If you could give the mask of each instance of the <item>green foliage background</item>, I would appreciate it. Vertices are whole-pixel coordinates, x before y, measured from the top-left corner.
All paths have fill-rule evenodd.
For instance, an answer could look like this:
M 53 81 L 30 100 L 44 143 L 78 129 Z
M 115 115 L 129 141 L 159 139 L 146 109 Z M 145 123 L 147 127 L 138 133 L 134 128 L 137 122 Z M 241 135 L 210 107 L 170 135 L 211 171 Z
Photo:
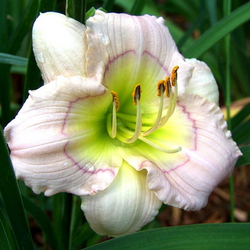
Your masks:
M 249 57 L 250 35 L 249 31 L 250 7 L 250 2 L 242 0 L 177 0 L 107 0 L 103 1 L 89 0 L 70 0 L 66 1 L 60 0 L 0 0 L 0 122 L 2 128 L 13 118 L 27 97 L 29 89 L 35 89 L 42 85 L 39 70 L 36 65 L 31 46 L 31 31 L 32 25 L 39 12 L 54 11 L 64 13 L 84 23 L 87 18 L 94 13 L 94 8 L 102 8 L 109 12 L 123 12 L 136 15 L 147 14 L 164 17 L 172 35 L 179 49 L 185 57 L 190 58 L 195 57 L 206 62 L 212 70 L 219 85 L 221 96 L 220 101 L 221 106 L 226 106 L 228 121 L 228 125 L 232 132 L 234 140 L 238 143 L 244 155 L 237 161 L 236 168 L 250 163 L 250 104 L 242 107 L 238 114 L 231 119 L 231 103 L 237 100 L 250 97 L 250 64 Z M 0 249 L 39 249 L 32 239 L 27 219 L 32 217 L 37 222 L 42 232 L 45 243 L 41 249 L 65 250 L 74 249 L 152 249 L 250 249 L 250 223 L 207 224 L 162 228 L 156 220 L 140 232 L 110 240 L 100 244 L 95 244 L 102 238 L 91 230 L 80 208 L 80 201 L 78 197 L 67 194 L 58 194 L 49 198 L 39 195 L 34 195 L 22 182 L 17 183 L 13 171 L 7 147 L 0 127 Z M 231 198 L 231 222 L 235 219 L 233 215 L 234 205 L 233 178 L 230 182 Z

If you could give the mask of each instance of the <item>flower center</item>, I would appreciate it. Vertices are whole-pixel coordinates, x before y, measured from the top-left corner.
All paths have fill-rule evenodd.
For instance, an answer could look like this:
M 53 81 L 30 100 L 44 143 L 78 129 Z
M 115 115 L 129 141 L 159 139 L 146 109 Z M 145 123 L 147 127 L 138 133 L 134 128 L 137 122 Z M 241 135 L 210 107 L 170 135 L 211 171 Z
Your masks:
M 133 103 L 136 107 L 136 115 L 125 114 L 118 112 L 120 104 L 117 92 L 111 91 L 113 104 L 112 113 L 108 116 L 107 123 L 107 130 L 111 138 L 115 138 L 123 143 L 130 144 L 135 142 L 138 140 L 142 141 L 157 149 L 167 153 L 175 153 L 180 151 L 181 147 L 173 149 L 168 149 L 152 142 L 147 136 L 151 134 L 165 125 L 174 112 L 176 106 L 178 89 L 177 80 L 177 71 L 179 67 L 175 66 L 172 71 L 171 76 L 167 76 L 165 80 L 160 80 L 157 85 L 157 95 L 160 99 L 158 112 L 155 121 L 152 123 L 151 119 L 147 121 L 147 118 L 143 119 L 142 118 L 141 106 L 140 102 L 142 90 L 140 84 L 136 85 L 132 94 L 133 99 Z M 166 113 L 163 116 L 164 106 L 164 96 L 165 92 L 169 102 Z

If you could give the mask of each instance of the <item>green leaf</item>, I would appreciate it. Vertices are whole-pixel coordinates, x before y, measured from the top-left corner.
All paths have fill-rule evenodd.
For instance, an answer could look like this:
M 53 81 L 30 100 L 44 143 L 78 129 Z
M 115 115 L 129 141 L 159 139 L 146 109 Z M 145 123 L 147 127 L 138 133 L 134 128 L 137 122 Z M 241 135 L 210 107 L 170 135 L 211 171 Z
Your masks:
M 31 90 L 36 89 L 41 86 L 40 77 L 40 71 L 36 63 L 32 47 L 30 45 L 29 54 L 28 65 L 27 69 L 25 85 L 24 86 L 23 97 L 23 101 L 25 101 L 28 95 L 28 90 Z M 38 8 L 35 15 L 36 17 L 39 11 L 40 12 L 53 11 L 55 7 L 56 1 L 57 0 L 41 0 Z
M 85 20 L 86 20 L 91 17 L 95 15 L 96 9 L 93 7 L 91 7 L 85 14 Z
M 198 58 L 227 34 L 229 33 L 242 24 L 250 19 L 250 2 L 248 2 L 232 12 L 231 14 L 225 17 L 218 22 L 208 30 L 186 50 L 182 53 L 186 58 L 190 58 L 193 57 Z
M 5 216 L 3 213 L 1 208 L 0 210 L 0 245 L 0 249 L 3 249 L 18 250 L 18 245 L 17 247 L 16 242 L 8 223 L 6 219 L 5 220 Z
M 50 246 L 53 250 L 57 250 L 61 249 L 59 247 L 58 241 L 50 221 L 49 219 L 42 209 L 34 203 L 24 196 L 22 196 L 23 201 L 25 209 L 31 214 L 41 228 L 45 237 L 45 238 L 48 242 Z
M 246 145 L 248 146 L 241 147 L 240 149 L 243 154 L 243 156 L 241 156 L 238 160 L 236 164 L 236 168 L 237 167 L 245 165 L 250 164 L 250 145 Z
M 1 238 L 0 245 L 0 249 L 6 250 L 10 249 L 8 250 L 11 250 L 11 247 L 9 243 L 8 238 L 6 234 L 5 229 L 1 220 L 0 221 L 0 240 Z
M 111 12 L 115 2 L 115 0 L 104 0 L 104 4 L 103 2 L 102 8 L 106 10 L 107 12 Z
M 175 249 L 196 250 L 222 250 L 249 249 L 250 243 L 250 223 L 222 223 L 218 224 L 207 224 L 183 226 L 179 226 L 164 228 L 143 231 L 136 233 L 120 237 L 86 248 L 85 250 L 137 250 L 171 250 Z
M 11 226 L 20 249 L 26 250 L 33 249 L 32 239 L 31 236 L 26 218 L 20 193 L 15 176 L 9 156 L 8 150 L 2 133 L 2 129 L 0 128 L 0 176 L 1 176 L 0 183 L 0 191 L 3 201 L 6 213 L 8 216 Z
M 19 20 L 17 28 L 13 31 L 12 35 L 9 40 L 8 44 L 8 48 L 7 51 L 12 54 L 15 54 L 19 49 L 23 40 L 26 35 L 31 29 L 33 22 L 36 16 L 38 5 L 39 2 L 36 0 L 30 0 L 23 14 L 21 19 Z
M 247 118 L 250 114 L 250 103 L 249 103 L 243 107 L 236 115 L 232 118 L 231 123 L 232 128 L 235 128 Z
M 247 122 L 242 123 L 236 127 L 236 128 L 232 130 L 232 135 L 233 139 L 238 143 L 236 144 L 240 144 L 249 143 L 250 141 L 250 120 L 245 121 Z
M 72 206 L 72 195 L 70 194 L 64 193 L 60 193 L 53 196 L 53 213 L 54 229 L 57 236 L 60 244 L 59 249 L 62 250 L 67 250 L 69 249 L 70 239 L 71 238 L 70 233 L 71 212 Z
M 86 0 L 67 0 L 66 3 L 66 15 L 84 24 L 85 22 L 86 3 Z
M 28 59 L 23 57 L 12 55 L 5 53 L 0 53 L 0 63 L 15 65 L 23 66 L 27 66 Z
M 133 5 L 132 8 L 129 13 L 132 15 L 140 15 L 143 9 L 146 2 L 146 0 L 136 0 Z

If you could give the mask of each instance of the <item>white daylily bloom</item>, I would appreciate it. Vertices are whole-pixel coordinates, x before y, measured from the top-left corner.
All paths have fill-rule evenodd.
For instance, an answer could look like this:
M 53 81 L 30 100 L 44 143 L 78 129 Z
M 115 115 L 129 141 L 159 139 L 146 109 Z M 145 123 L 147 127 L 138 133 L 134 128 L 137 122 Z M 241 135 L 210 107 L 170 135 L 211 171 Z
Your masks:
M 9 123 L 5 129 L 5 136 L 11 151 L 11 156 L 17 178 L 21 179 L 37 193 L 44 192 L 47 196 L 60 192 L 69 192 L 82 197 L 82 208 L 90 225 L 97 233 L 117 236 L 136 231 L 152 220 L 163 203 L 190 210 L 197 210 L 205 206 L 209 195 L 218 183 L 231 175 L 236 160 L 242 154 L 233 140 L 218 106 L 218 89 L 212 73 L 205 63 L 192 59 L 184 59 L 178 50 L 162 18 L 147 16 L 135 16 L 97 11 L 95 15 L 88 19 L 85 26 L 72 19 L 57 13 L 46 13 L 39 16 L 34 25 L 33 32 L 33 46 L 38 65 L 41 70 L 45 85 L 37 90 L 31 91 L 29 97 L 15 119 Z

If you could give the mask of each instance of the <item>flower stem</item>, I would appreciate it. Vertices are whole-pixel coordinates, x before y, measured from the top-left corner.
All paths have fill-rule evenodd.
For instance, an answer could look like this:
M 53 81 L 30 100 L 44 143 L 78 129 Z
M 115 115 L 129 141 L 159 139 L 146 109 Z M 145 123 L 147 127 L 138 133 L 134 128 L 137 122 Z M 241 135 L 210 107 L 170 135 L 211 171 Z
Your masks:
M 227 34 L 225 38 L 225 52 L 226 66 L 225 64 L 226 72 L 226 105 L 227 115 L 228 129 L 231 130 L 231 114 L 230 112 L 231 100 L 230 71 L 230 42 L 231 38 L 230 34 Z M 234 222 L 234 206 L 235 208 L 234 199 L 234 185 L 233 174 L 230 178 L 230 218 L 231 222 Z M 231 10 L 231 0 L 225 0 L 224 3 L 224 14 L 225 16 L 230 14 Z

